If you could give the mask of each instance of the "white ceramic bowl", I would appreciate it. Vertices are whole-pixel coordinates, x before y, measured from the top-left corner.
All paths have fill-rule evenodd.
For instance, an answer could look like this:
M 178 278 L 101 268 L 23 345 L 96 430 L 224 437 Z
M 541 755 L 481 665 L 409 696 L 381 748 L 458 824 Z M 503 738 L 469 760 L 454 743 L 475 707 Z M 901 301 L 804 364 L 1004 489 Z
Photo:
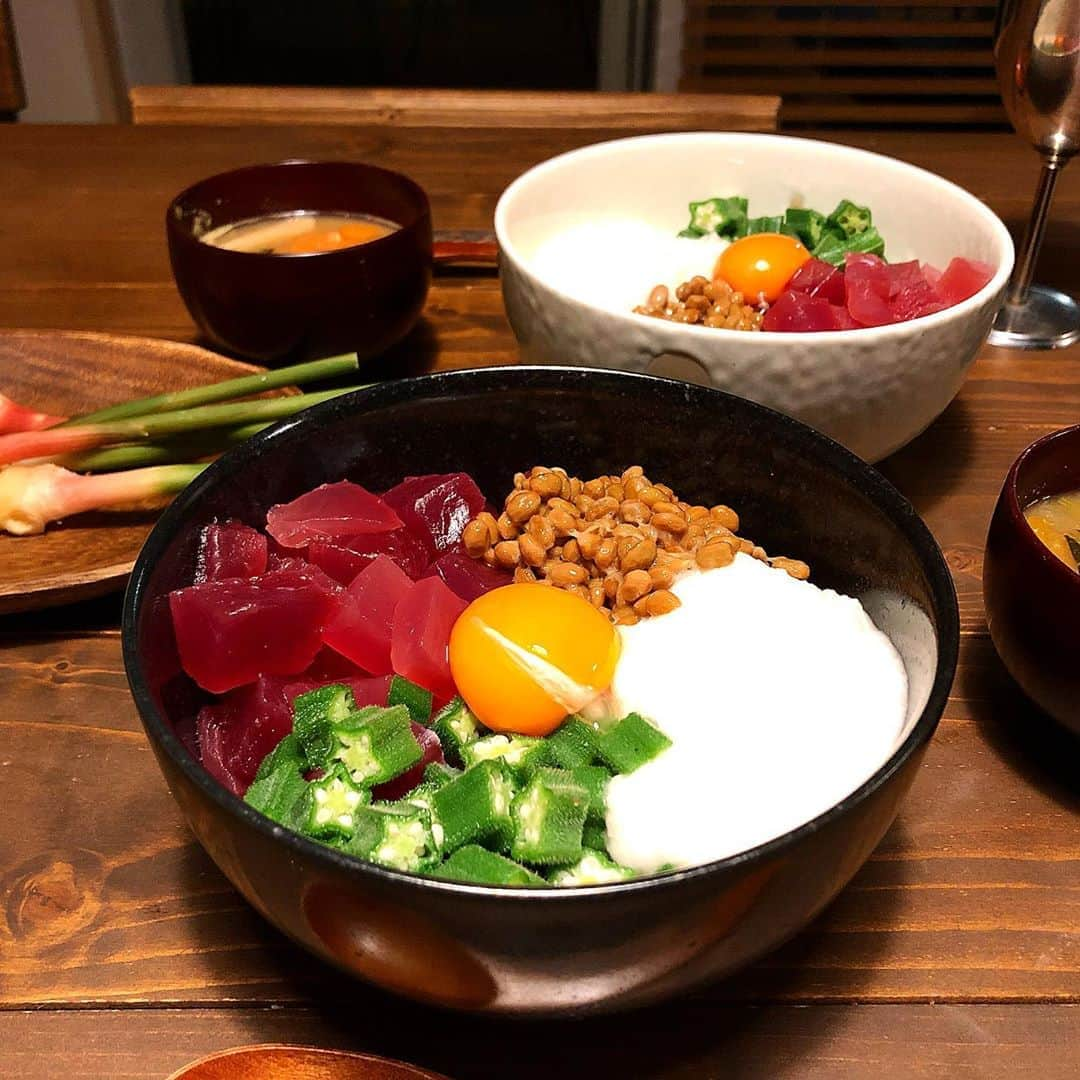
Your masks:
M 1003 222 L 976 197 L 934 174 L 884 156 L 825 142 L 771 135 L 705 132 L 644 136 L 597 144 L 553 158 L 524 173 L 505 190 L 495 210 L 495 228 L 501 251 L 501 282 L 507 312 L 526 361 L 608 367 L 673 375 L 713 385 L 788 413 L 839 441 L 869 461 L 877 461 L 914 438 L 942 412 L 956 394 L 994 319 L 1013 265 L 1013 245 Z M 942 269 L 957 255 L 993 265 L 994 277 L 980 292 L 950 309 L 905 323 L 848 331 L 791 334 L 731 332 L 669 322 L 631 313 L 632 304 L 643 302 L 651 286 L 666 279 L 662 268 L 644 267 L 642 294 L 626 298 L 625 307 L 580 300 L 580 267 L 536 259 L 542 244 L 556 232 L 581 223 L 630 218 L 675 234 L 687 224 L 689 201 L 734 194 L 749 197 L 751 216 L 780 214 L 790 205 L 806 205 L 828 212 L 842 197 L 870 207 L 892 263 L 916 258 Z

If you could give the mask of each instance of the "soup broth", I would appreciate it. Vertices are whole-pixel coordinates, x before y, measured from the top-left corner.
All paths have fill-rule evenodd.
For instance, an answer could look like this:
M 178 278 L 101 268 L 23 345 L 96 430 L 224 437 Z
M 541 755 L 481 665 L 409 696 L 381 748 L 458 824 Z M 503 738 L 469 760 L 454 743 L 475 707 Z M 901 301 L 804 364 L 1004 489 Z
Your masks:
M 302 212 L 288 214 L 270 215 L 229 223 L 209 231 L 200 237 L 203 242 L 228 250 L 250 253 L 289 255 L 331 251 L 359 245 L 384 237 L 400 228 L 396 223 L 369 215 Z
M 1026 520 L 1041 542 L 1063 562 L 1074 571 L 1080 571 L 1080 489 L 1042 499 L 1027 507 L 1024 512 Z

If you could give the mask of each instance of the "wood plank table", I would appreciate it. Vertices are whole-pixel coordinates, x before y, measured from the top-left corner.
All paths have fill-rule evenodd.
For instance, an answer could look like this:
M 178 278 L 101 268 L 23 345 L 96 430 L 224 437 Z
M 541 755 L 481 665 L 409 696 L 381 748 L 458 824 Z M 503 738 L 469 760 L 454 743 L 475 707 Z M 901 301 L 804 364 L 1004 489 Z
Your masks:
M 1080 419 L 1079 347 L 1050 355 L 985 350 L 958 399 L 929 431 L 882 466 L 927 520 L 945 550 L 959 589 L 963 629 L 960 671 L 943 721 L 894 827 L 853 883 L 808 931 L 751 970 L 687 999 L 636 1014 L 573 1022 L 511 1023 L 436 1014 L 340 978 L 283 940 L 243 902 L 185 830 L 141 731 L 121 667 L 117 598 L 0 622 L 0 1077 L 162 1077 L 202 1053 L 242 1043 L 293 1041 L 394 1055 L 458 1077 L 624 1076 L 675 1077 L 1019 1077 L 1046 1080 L 1075 1076 L 1080 1054 L 1080 847 L 1077 745 L 1047 726 L 1008 680 L 986 635 L 980 592 L 981 552 L 990 511 L 1009 462 L 1033 438 Z M 430 192 L 440 228 L 486 226 L 501 188 L 526 167 L 554 153 L 604 137 L 604 132 L 317 128 L 42 128 L 0 127 L 0 327 L 80 328 L 195 340 L 194 330 L 171 283 L 161 223 L 168 198 L 192 180 L 232 166 L 292 156 L 368 159 L 412 174 Z M 457 276 L 436 282 L 421 329 L 383 362 L 387 372 L 511 362 L 516 355 L 494 278 Z M 881 134 L 832 137 L 889 153 L 950 177 L 988 202 L 1017 231 L 1026 216 L 1038 166 L 1033 152 L 1011 136 Z M 1039 278 L 1080 292 L 1080 169 L 1062 177 Z

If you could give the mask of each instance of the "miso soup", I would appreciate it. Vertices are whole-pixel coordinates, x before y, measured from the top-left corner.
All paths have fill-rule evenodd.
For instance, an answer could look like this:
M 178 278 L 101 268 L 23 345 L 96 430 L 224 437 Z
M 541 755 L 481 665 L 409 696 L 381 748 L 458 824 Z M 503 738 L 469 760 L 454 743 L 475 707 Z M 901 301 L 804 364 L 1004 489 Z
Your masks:
M 1080 489 L 1042 499 L 1028 506 L 1024 511 L 1026 520 L 1041 542 L 1063 562 L 1074 571 L 1080 570 Z
M 333 251 L 370 242 L 396 231 L 400 226 L 393 222 L 373 216 L 357 214 L 333 214 L 317 212 L 302 212 L 257 217 L 227 224 L 204 233 L 199 239 L 214 246 L 238 252 L 290 255 Z

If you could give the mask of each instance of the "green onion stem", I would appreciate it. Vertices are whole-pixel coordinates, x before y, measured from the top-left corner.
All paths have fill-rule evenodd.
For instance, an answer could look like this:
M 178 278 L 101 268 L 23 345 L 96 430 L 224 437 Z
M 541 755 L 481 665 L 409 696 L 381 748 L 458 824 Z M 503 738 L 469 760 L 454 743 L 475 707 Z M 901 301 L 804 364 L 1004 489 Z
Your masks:
M 319 403 L 353 391 L 357 386 L 293 396 L 211 405 L 136 418 L 65 428 L 56 428 L 0 435 L 0 465 L 32 459 L 50 459 L 104 446 L 135 442 L 215 428 L 225 428 L 272 421 L 287 417 Z
M 351 353 L 187 389 L 130 401 L 69 419 L 56 427 L 81 426 L 204 406 L 291 385 L 299 385 L 340 376 L 357 371 L 359 366 L 357 354 Z
M 268 423 L 256 423 L 184 437 L 178 437 L 151 443 L 110 447 L 72 455 L 59 459 L 58 463 L 75 472 L 110 472 L 152 466 L 189 462 L 195 459 L 217 455 L 227 449 L 238 444 L 267 427 Z

